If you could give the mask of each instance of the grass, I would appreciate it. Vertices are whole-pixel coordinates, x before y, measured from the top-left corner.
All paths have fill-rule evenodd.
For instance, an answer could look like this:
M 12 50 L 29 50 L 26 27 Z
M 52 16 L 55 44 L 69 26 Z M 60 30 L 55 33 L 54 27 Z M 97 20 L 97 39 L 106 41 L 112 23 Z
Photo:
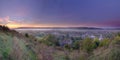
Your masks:
M 11 37 L 6 35 L 2 33 L 1 32 L 0 39 L 0 45 L 1 43 L 0 48 L 0 54 L 2 54 L 2 56 L 1 56 L 3 60 L 11 59 L 10 58 L 10 56 L 9 56 L 12 49 L 11 46 L 12 48 L 12 38 Z M 7 40 L 8 39 L 10 40 Z
M 91 55 L 89 59 L 92 60 L 120 60 L 120 39 L 116 40 L 117 39 L 113 40 L 110 42 L 108 43 L 110 43 L 109 46 L 110 47 L 104 48 L 106 47 L 101 47 L 99 48 L 94 51 L 93 55 Z
M 15 37 L 13 37 L 9 35 L 7 35 L 3 33 L 1 33 L 0 36 L 0 52 L 1 56 L 0 54 L 0 59 L 5 60 L 21 60 L 19 59 L 26 60 L 37 60 L 36 55 L 32 50 L 33 49 L 28 49 L 25 44 L 26 42 L 25 43 L 24 39 L 20 39 L 14 36 Z

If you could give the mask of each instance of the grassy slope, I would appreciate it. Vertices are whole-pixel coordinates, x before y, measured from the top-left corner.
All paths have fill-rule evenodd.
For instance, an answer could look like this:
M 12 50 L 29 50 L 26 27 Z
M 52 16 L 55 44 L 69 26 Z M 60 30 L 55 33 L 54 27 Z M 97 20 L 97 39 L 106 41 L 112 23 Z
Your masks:
M 2 32 L 0 32 L 0 60 L 36 60 L 37 59 L 35 53 L 31 50 L 33 49 L 29 49 L 26 45 L 26 43 L 24 39 L 20 38 L 19 38 L 16 36 L 12 36 L 11 34 L 7 34 Z
M 99 48 L 94 51 L 93 55 L 90 55 L 92 56 L 88 59 L 93 60 L 120 60 L 120 37 L 119 39 L 115 41 L 113 40 L 109 46 L 109 47 L 106 48 L 104 47 Z

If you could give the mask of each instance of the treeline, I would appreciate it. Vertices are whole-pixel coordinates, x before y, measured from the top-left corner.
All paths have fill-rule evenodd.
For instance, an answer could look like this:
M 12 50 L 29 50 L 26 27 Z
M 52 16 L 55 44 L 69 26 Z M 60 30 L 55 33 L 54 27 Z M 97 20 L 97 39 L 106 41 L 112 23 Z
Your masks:
M 0 31 L 10 31 L 10 30 L 7 26 L 3 25 L 0 25 Z

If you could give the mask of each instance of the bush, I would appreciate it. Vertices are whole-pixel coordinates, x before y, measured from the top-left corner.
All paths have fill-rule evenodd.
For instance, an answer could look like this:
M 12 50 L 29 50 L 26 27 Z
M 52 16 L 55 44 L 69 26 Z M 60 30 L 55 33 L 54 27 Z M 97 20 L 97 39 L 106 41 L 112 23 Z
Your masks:
M 110 43 L 110 40 L 109 39 L 105 39 L 100 42 L 100 47 L 108 47 Z
M 63 48 L 70 50 L 71 50 L 71 46 L 67 44 L 63 46 L 65 47 Z
M 119 31 L 117 35 L 120 36 L 120 32 Z
M 92 51 L 93 47 L 92 49 L 92 41 L 94 41 L 89 38 L 85 38 L 87 39 L 83 40 L 82 49 L 88 52 L 88 53 Z
M 7 32 L 11 30 L 6 26 L 2 25 L 4 26 L 0 25 L 0 30 L 3 31 Z
M 118 36 L 117 35 L 113 41 L 112 39 L 112 43 L 113 45 L 116 44 L 120 44 L 120 37 Z
M 79 49 L 80 47 L 80 42 L 79 41 L 75 41 L 73 44 L 73 49 Z
M 25 37 L 27 37 L 28 39 L 29 35 L 28 32 L 27 34 L 26 32 Z
M 94 49 L 95 49 L 100 45 L 100 41 L 96 38 L 93 42 L 92 47 Z
M 49 46 L 54 46 L 59 45 L 59 43 L 55 36 L 53 35 L 49 35 L 43 38 L 43 42 Z
M 65 56 L 65 60 L 70 60 L 69 56 Z

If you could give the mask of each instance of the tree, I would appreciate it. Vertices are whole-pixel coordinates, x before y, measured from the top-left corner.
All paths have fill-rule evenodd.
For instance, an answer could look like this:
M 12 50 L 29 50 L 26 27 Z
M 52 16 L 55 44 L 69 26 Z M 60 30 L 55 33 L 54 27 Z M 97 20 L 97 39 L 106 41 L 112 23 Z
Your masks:
M 93 47 L 92 49 L 92 41 L 94 41 L 89 38 L 85 38 L 87 39 L 83 40 L 82 49 L 88 52 L 88 53 L 92 51 Z
M 73 44 L 73 49 L 79 49 L 80 47 L 80 42 L 79 41 L 75 41 Z
M 28 39 L 29 35 L 28 33 L 27 33 L 25 33 L 25 37 L 27 37 Z

